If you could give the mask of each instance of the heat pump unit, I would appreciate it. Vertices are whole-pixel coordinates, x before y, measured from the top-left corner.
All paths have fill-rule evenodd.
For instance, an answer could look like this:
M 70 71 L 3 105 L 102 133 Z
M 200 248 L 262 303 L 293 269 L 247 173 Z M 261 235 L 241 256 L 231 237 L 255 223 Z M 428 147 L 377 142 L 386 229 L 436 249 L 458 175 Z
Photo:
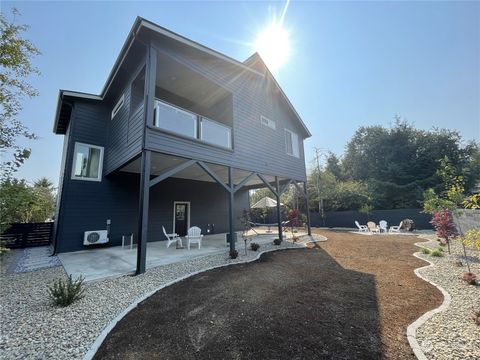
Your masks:
M 108 231 L 106 230 L 100 230 L 98 231 L 86 231 L 84 234 L 84 245 L 90 245 L 103 244 L 108 242 Z

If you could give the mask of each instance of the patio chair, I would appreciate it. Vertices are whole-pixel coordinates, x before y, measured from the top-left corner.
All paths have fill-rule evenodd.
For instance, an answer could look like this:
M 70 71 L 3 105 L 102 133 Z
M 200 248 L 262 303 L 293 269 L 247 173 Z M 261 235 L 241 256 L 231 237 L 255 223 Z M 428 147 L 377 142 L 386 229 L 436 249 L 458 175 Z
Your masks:
M 166 247 L 169 248 L 169 246 L 173 243 L 177 243 L 178 240 L 180 243 L 180 247 L 183 247 L 181 239 L 178 234 L 174 233 L 172 233 L 168 234 L 165 229 L 163 225 L 162 228 L 164 234 L 167 239 L 167 242 Z
M 368 227 L 365 225 L 360 225 L 358 221 L 355 221 L 355 225 L 356 225 L 360 232 L 368 232 Z
M 370 221 L 368 222 L 367 223 L 368 228 L 371 233 L 379 233 L 380 229 L 379 228 L 376 224 L 375 222 Z
M 188 233 L 185 237 L 185 238 L 187 242 L 187 247 L 189 251 L 190 249 L 190 244 L 193 243 L 198 243 L 198 247 L 200 250 L 203 236 L 201 233 L 201 229 L 195 226 L 188 229 Z
M 387 221 L 383 220 L 382 219 L 379 223 L 380 233 L 387 233 L 388 231 L 388 225 Z
M 402 231 L 400 231 L 403 225 L 403 221 L 401 221 L 398 226 L 391 226 L 389 230 L 389 233 L 399 233 Z

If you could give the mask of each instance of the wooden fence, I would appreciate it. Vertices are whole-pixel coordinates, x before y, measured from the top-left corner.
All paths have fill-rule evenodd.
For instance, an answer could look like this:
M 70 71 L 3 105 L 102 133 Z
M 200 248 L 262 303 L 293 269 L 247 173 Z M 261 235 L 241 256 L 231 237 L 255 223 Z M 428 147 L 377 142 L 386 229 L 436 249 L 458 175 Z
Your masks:
M 0 241 L 8 248 L 14 249 L 15 248 L 22 248 L 49 245 L 52 239 L 53 229 L 53 222 L 45 222 L 43 223 L 14 223 L 5 231 L 0 236 Z

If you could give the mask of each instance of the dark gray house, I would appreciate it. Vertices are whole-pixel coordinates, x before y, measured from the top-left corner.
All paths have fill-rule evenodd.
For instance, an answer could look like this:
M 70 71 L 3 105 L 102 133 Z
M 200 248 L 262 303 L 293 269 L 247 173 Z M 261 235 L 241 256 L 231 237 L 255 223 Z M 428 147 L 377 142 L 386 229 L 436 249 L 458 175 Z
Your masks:
M 54 251 L 58 253 L 86 249 L 84 235 L 86 231 L 106 229 L 109 222 L 109 245 L 120 245 L 122 235 L 133 233 L 138 245 L 137 273 L 144 272 L 147 241 L 163 240 L 162 225 L 169 232 L 184 234 L 189 226 L 199 226 L 205 234 L 208 224 L 215 224 L 215 231 L 231 234 L 241 229 L 240 217 L 244 208 L 248 209 L 248 189 L 268 186 L 278 198 L 287 185 L 294 184 L 303 192 L 306 180 L 303 140 L 311 134 L 259 56 L 255 54 L 245 61 L 240 62 L 163 28 L 142 18 L 137 18 L 117 59 L 101 93 L 97 95 L 64 90 L 60 90 L 53 132 L 64 136 L 64 142 L 55 225 Z

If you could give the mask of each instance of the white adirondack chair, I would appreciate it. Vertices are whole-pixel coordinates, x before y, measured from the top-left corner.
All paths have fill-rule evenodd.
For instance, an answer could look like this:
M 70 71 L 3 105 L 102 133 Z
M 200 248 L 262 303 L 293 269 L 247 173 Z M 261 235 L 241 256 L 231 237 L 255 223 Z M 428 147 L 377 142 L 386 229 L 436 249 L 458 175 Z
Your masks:
M 195 226 L 188 229 L 188 232 L 185 238 L 187 242 L 187 247 L 189 251 L 190 249 L 190 244 L 193 243 L 198 243 L 198 247 L 200 250 L 203 236 L 201 233 L 201 229 Z
M 181 239 L 178 234 L 174 233 L 168 234 L 165 229 L 163 225 L 162 228 L 164 234 L 167 239 L 167 242 L 166 247 L 169 248 L 169 246 L 173 243 L 177 243 L 175 242 L 180 241 L 180 246 L 183 247 Z
M 401 221 L 398 226 L 391 226 L 389 230 L 390 233 L 400 233 L 400 231 L 403 225 L 403 221 Z
M 365 225 L 360 225 L 358 221 L 355 221 L 355 224 L 358 228 L 360 232 L 368 232 L 368 227 Z
M 382 219 L 379 223 L 380 232 L 387 233 L 388 231 L 388 225 L 387 221 L 383 220 Z
M 371 233 L 379 233 L 380 229 L 379 228 L 375 223 L 375 222 L 370 221 L 368 222 L 367 223 L 368 228 Z

